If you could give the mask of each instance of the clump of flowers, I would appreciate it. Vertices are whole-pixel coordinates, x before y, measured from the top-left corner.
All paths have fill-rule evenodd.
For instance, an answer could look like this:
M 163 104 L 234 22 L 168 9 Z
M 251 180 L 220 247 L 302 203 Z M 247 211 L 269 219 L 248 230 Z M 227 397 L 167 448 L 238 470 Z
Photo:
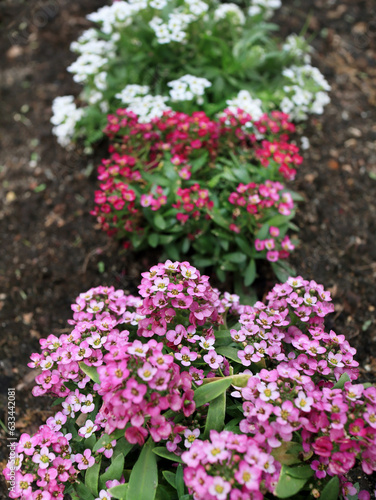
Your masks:
M 42 370 L 36 378 L 35 395 L 51 394 L 60 406 L 35 435 L 22 434 L 16 446 L 15 455 L 4 471 L 5 478 L 10 479 L 15 466 L 15 484 L 9 498 L 36 499 L 62 498 L 67 493 L 79 498 L 154 498 L 156 489 L 172 500 L 186 494 L 188 499 L 231 500 L 274 498 L 297 499 L 306 496 L 349 499 L 352 494 L 363 500 L 370 500 L 369 494 L 352 485 L 346 474 L 358 463 L 367 475 L 376 471 L 376 387 L 359 383 L 355 352 L 343 335 L 325 329 L 325 316 L 333 311 L 330 294 L 322 285 L 296 277 L 274 287 L 267 297 L 267 303 L 257 302 L 252 306 L 240 304 L 239 297 L 226 292 L 223 296 L 210 286 L 209 279 L 188 262 L 166 261 L 143 273 L 138 298 L 111 287 L 98 287 L 81 294 L 72 306 L 71 333 L 40 340 L 42 351 L 33 355 L 30 366 Z
M 104 160 L 98 169 L 99 189 L 95 194 L 96 207 L 93 212 L 104 231 L 134 248 L 163 246 L 169 259 L 178 259 L 181 254 L 189 254 L 196 266 L 214 266 L 220 279 L 224 279 L 226 271 L 235 271 L 244 275 L 246 284 L 250 285 L 256 276 L 256 260 L 265 258 L 273 263 L 275 272 L 282 272 L 281 262 L 287 258 L 295 246 L 286 233 L 295 210 L 293 196 L 279 180 L 294 178 L 298 166 L 302 160 L 298 147 L 289 140 L 289 134 L 296 130 L 286 115 L 277 111 L 256 120 L 238 109 L 234 114 L 227 110 L 220 119 L 213 121 L 201 111 L 188 115 L 183 113 L 167 112 L 147 123 L 142 123 L 137 116 L 128 110 L 119 109 L 116 114 L 109 116 L 106 132 L 111 141 L 110 149 L 111 157 Z
M 97 26 L 88 29 L 70 46 L 78 58 L 68 68 L 74 80 L 83 86 L 77 105 L 72 101 L 69 105 L 73 112 L 66 113 L 64 101 L 72 97 L 58 98 L 53 103 L 53 131 L 61 145 L 65 147 L 82 135 L 88 145 L 101 138 L 106 119 L 105 112 L 114 113 L 119 106 L 125 105 L 145 123 L 171 109 L 189 114 L 200 108 L 211 117 L 227 107 L 242 109 L 257 119 L 264 113 L 281 106 L 297 120 L 304 119 L 308 113 L 320 113 L 327 102 L 329 86 L 319 71 L 312 67 L 308 70 L 310 47 L 301 37 L 290 37 L 282 44 L 271 34 L 275 26 L 264 22 L 281 4 L 280 0 L 252 0 L 251 5 L 244 7 L 235 4 L 205 0 L 123 1 L 119 0 L 87 16 Z M 195 61 L 194 67 L 185 68 L 185 61 Z

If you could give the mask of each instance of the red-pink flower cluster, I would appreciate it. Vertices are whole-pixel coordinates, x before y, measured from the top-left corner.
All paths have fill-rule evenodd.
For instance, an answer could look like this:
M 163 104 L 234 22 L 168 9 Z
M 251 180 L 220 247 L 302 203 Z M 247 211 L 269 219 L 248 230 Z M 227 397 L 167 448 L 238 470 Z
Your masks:
M 289 138 L 288 134 L 294 131 L 294 125 L 288 121 L 288 115 L 274 111 L 270 116 L 266 115 L 254 122 L 250 116 L 240 110 L 235 114 L 226 111 L 218 120 L 213 121 L 202 112 L 196 112 L 191 115 L 177 112 L 166 112 L 162 117 L 153 119 L 150 123 L 139 123 L 136 114 L 120 108 L 116 114 L 108 116 L 108 124 L 105 130 L 112 141 L 110 148 L 111 157 L 102 161 L 98 169 L 99 189 L 95 194 L 96 206 L 92 212 L 96 217 L 102 228 L 110 235 L 124 236 L 131 233 L 142 233 L 146 222 L 142 210 L 148 207 L 153 211 L 157 211 L 168 203 L 178 210 L 174 215 L 183 224 L 192 216 L 197 219 L 201 215 L 206 219 L 213 205 L 210 193 L 204 187 L 211 177 L 221 171 L 221 167 L 215 166 L 221 156 L 227 157 L 231 154 L 241 154 L 250 162 L 254 161 L 272 169 L 271 176 L 284 177 L 292 180 L 296 171 L 295 167 L 301 162 L 297 147 L 288 142 Z M 178 184 L 174 189 L 182 199 L 168 200 L 169 191 L 165 187 L 170 175 L 162 174 L 163 179 L 157 179 L 164 161 L 169 161 L 180 179 Z M 207 163 L 197 171 L 193 167 L 194 161 L 207 154 Z M 267 134 L 273 142 L 266 141 L 262 143 L 256 138 L 260 133 Z M 180 184 L 190 180 L 194 173 L 196 180 L 184 186 Z M 246 127 L 252 126 L 253 132 L 248 132 Z
M 260 226 L 271 217 L 270 213 L 272 209 L 278 214 L 288 217 L 294 208 L 294 203 L 291 194 L 285 191 L 285 187 L 279 182 L 266 181 L 264 184 L 258 184 L 254 182 L 246 184 L 239 184 L 236 190 L 230 194 L 228 199 L 229 203 L 236 206 L 232 213 L 233 221 L 229 228 L 236 233 L 240 233 L 244 228 L 255 227 L 255 233 Z M 267 260 L 274 262 L 280 259 L 286 259 L 295 247 L 291 242 L 287 235 L 282 235 L 279 227 L 271 226 L 269 229 L 269 237 L 263 240 L 256 238 L 255 243 L 255 249 L 259 252 L 265 252 Z
M 187 466 L 184 470 L 184 480 L 191 494 L 198 500 L 262 500 L 266 492 L 273 492 L 278 481 L 281 466 L 270 453 L 270 447 L 251 437 L 241 434 L 237 434 L 227 431 L 217 432 L 213 430 L 210 433 L 210 439 L 205 441 L 196 439 L 188 451 L 182 453 L 182 459 Z

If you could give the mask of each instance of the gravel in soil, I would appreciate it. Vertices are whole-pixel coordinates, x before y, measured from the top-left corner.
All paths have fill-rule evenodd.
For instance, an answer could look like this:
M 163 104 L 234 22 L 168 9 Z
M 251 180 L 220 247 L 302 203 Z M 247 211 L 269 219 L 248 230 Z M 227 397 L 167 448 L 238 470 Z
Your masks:
M 95 187 L 95 168 L 101 153 L 89 158 L 79 149 L 68 152 L 61 149 L 50 132 L 51 101 L 58 95 L 78 94 L 79 90 L 65 69 L 75 56 L 69 52 L 69 45 L 89 24 L 84 15 L 103 5 L 102 0 L 29 0 L 4 0 L 0 6 L 2 70 L 0 81 L 1 100 L 0 221 L 1 260 L 0 265 L 0 401 L 5 409 L 8 387 L 17 388 L 17 432 L 34 432 L 50 413 L 47 399 L 31 397 L 34 374 L 26 367 L 30 354 L 38 350 L 40 337 L 66 332 L 71 303 L 79 293 L 99 284 L 115 285 L 135 293 L 140 272 L 157 260 L 157 255 L 121 255 L 117 246 L 96 228 L 90 215 Z M 314 62 L 332 84 L 331 102 L 322 117 L 311 119 L 304 132 L 312 143 L 292 188 L 299 191 L 305 198 L 296 217 L 301 243 L 291 260 L 298 274 L 323 284 L 332 291 L 335 309 L 328 326 L 347 337 L 357 350 L 363 381 L 376 381 L 375 279 L 376 275 L 376 110 L 376 20 L 372 0 L 327 1 L 323 0 L 287 0 L 276 16 L 283 35 L 300 32 L 309 17 L 307 34 L 313 36 Z M 376 486 L 375 477 L 365 478 L 360 474 L 362 485 L 372 492 Z M 0 497 L 6 498 L 5 484 L 1 484 Z M 272 279 L 267 279 L 265 291 L 273 285 Z M 5 465 L 6 453 L 4 449 L 0 458 Z

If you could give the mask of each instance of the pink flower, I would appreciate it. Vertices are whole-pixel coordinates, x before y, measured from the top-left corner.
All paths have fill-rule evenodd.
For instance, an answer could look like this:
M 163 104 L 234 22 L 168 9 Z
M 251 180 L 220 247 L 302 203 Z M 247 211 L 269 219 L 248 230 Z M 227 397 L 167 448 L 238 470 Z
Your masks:
M 179 353 L 175 353 L 175 358 L 179 360 L 183 366 L 190 366 L 192 361 L 196 360 L 198 355 L 196 352 L 190 351 L 188 347 L 184 346 Z
M 310 412 L 311 408 L 312 405 L 314 401 L 312 397 L 307 397 L 305 393 L 301 390 L 298 394 L 298 398 L 294 399 L 294 400 L 296 407 L 305 412 Z
M 44 469 L 48 468 L 50 464 L 55 458 L 55 454 L 49 451 L 48 447 L 46 446 L 45 446 L 41 448 L 40 452 L 35 454 L 32 458 L 33 462 L 39 465 L 39 468 Z
M 91 451 L 90 449 L 86 449 L 83 454 L 76 454 L 74 457 L 75 462 L 78 464 L 77 466 L 79 470 L 85 470 L 93 466 L 95 462 L 95 458 L 91 455 Z
M 213 479 L 213 480 L 208 490 L 210 494 L 214 497 L 219 500 L 223 500 L 227 499 L 227 494 L 231 491 L 231 487 L 230 483 L 218 476 Z
M 211 368 L 215 370 L 218 369 L 224 358 L 220 355 L 216 353 L 214 349 L 211 349 L 203 358 L 204 360 L 210 367 Z

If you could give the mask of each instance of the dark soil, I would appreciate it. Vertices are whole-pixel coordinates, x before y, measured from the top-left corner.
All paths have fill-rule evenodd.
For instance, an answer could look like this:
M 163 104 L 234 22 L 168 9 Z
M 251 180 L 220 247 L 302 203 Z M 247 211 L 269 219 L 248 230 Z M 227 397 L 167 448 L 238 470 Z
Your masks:
M 0 313 L 2 333 L 0 340 L 0 401 L 5 409 L 8 388 L 16 388 L 17 432 L 34 432 L 49 413 L 48 401 L 32 397 L 30 393 L 34 377 L 27 365 L 30 354 L 39 350 L 39 338 L 67 331 L 71 303 L 79 293 L 99 284 L 113 285 L 135 292 L 141 270 L 156 262 L 158 256 L 147 255 L 139 256 L 118 254 L 118 246 L 95 228 L 90 212 L 95 188 L 95 166 L 100 157 L 89 158 L 79 150 L 68 152 L 59 147 L 50 131 L 51 102 L 56 95 L 76 94 L 80 91 L 64 68 L 75 58 L 69 51 L 69 45 L 89 24 L 84 16 L 103 4 L 103 0 L 3 0 L 0 4 L 2 71 L 0 85 L 2 95 L 0 115 L 1 129 L 0 192 L 2 203 L 1 209 Z M 357 349 L 363 381 L 376 381 L 375 279 L 376 275 L 376 19 L 373 0 L 283 0 L 284 6 L 276 16 L 283 33 L 300 32 L 310 14 L 308 35 L 313 35 L 314 61 L 332 85 L 332 101 L 322 117 L 312 119 L 304 133 L 311 139 L 311 147 L 292 187 L 306 197 L 295 220 L 300 231 L 301 246 L 293 255 L 292 262 L 298 274 L 321 283 L 331 290 L 336 312 L 329 320 L 329 327 L 346 336 Z M 375 490 L 376 480 L 371 478 L 362 484 L 371 491 Z M 0 459 L 5 464 L 7 454 L 5 446 Z M 3 483 L 0 498 L 8 497 Z M 0 419 L 6 423 L 7 417 L 3 412 Z M 1 431 L 3 444 L 6 440 L 5 432 Z M 274 284 L 268 278 L 267 288 Z

